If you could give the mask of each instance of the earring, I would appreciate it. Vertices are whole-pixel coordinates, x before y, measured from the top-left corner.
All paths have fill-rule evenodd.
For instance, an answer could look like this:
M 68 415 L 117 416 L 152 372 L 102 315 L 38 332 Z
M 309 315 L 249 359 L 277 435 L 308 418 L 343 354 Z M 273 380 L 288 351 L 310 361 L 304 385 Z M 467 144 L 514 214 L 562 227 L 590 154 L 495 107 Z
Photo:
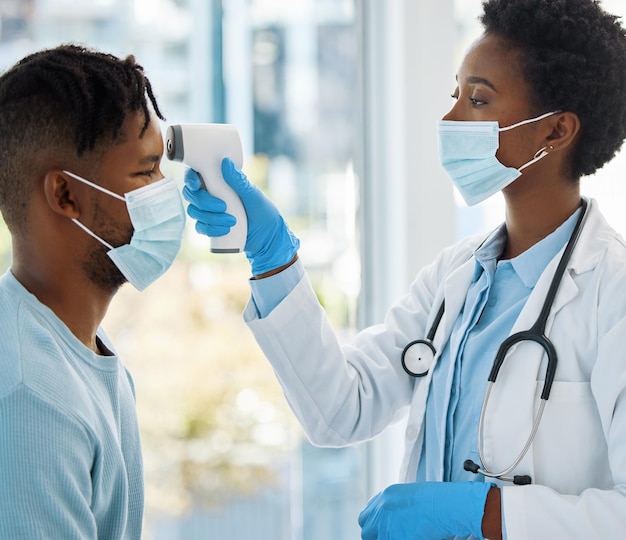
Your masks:
M 543 157 L 549 153 L 549 151 L 552 151 L 556 148 L 552 145 L 548 145 L 543 147 L 539 150 L 535 154 L 533 159 L 538 159 Z

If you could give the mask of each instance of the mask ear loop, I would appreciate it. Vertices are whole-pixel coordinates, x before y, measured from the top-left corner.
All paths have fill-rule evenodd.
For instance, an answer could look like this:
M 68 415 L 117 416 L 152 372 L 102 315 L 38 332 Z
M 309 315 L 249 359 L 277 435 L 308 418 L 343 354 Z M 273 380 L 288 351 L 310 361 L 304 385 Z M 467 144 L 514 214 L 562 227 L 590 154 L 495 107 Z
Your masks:
M 508 131 L 520 126 L 536 122 L 553 115 L 562 112 L 559 110 L 548 112 L 537 117 L 530 119 L 524 120 L 509 126 L 499 128 L 499 131 Z M 521 166 L 518 170 L 520 172 L 527 167 L 531 165 L 548 155 L 548 150 L 554 150 L 553 144 L 545 147 L 537 151 L 532 160 L 525 164 Z
M 552 115 L 557 114 L 561 112 L 559 109 L 555 111 L 547 112 L 537 117 L 529 119 L 524 120 L 508 126 L 504 127 L 499 127 L 499 131 L 508 131 L 521 126 L 539 121 Z
M 517 169 L 521 172 L 524 169 L 540 160 L 549 154 L 549 151 L 554 150 L 554 145 L 545 146 L 536 152 L 532 160 L 531 160 Z
M 119 195 L 111 191 L 88 180 L 66 170 L 63 170 L 64 173 L 75 179 L 100 191 L 109 195 L 122 201 L 126 201 L 125 197 Z
M 77 180 L 96 189 L 122 201 L 126 201 L 125 198 L 107 189 L 92 182 L 66 170 L 63 170 L 64 173 Z M 116 249 L 113 246 L 98 236 L 79 221 L 75 218 L 70 219 L 88 234 L 98 241 L 110 250 Z
M 115 248 L 110 244 L 98 236 L 89 229 L 79 221 L 75 218 L 70 219 L 88 234 L 98 241 L 110 250 L 114 250 Z

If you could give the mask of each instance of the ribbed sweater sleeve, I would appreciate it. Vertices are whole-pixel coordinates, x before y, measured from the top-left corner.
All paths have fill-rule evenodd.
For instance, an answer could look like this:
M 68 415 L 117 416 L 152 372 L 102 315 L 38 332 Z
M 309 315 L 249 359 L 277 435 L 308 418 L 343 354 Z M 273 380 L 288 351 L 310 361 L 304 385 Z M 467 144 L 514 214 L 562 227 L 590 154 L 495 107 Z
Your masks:
M 25 386 L 19 385 L 11 393 L 0 398 L 0 482 L 2 493 L 0 497 L 0 538 L 19 540 L 46 538 L 83 540 L 97 537 L 95 521 L 91 511 L 92 485 L 90 470 L 93 460 L 93 452 L 88 433 L 85 429 L 50 405 Z

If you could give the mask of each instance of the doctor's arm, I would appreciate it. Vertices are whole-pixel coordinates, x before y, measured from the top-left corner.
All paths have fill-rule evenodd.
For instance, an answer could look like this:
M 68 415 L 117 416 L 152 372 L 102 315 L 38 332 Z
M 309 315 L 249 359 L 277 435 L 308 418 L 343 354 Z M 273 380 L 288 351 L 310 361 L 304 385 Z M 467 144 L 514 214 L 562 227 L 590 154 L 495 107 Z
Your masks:
M 348 346 L 342 346 L 296 256 L 299 242 L 290 231 L 274 205 L 235 168 L 229 160 L 224 160 L 222 167 L 225 180 L 241 198 L 248 217 L 248 234 L 244 250 L 252 266 L 253 278 L 251 282 L 253 299 L 244 312 L 245 320 L 272 366 L 290 405 L 312 442 L 324 446 L 343 446 L 372 437 L 400 417 L 401 409 L 409 404 L 414 381 L 407 376 L 398 360 L 406 341 L 405 334 L 407 327 L 419 332 L 420 317 L 427 318 L 431 291 L 424 293 L 428 298 L 426 309 L 420 309 L 416 319 L 413 306 L 403 309 L 403 324 L 389 331 L 382 327 L 368 332 Z M 210 236 L 225 234 L 234 223 L 234 218 L 226 214 L 224 203 L 200 189 L 196 174 L 190 170 L 186 173 L 183 195 L 189 201 L 188 214 L 197 221 L 197 232 Z M 266 301 L 267 284 L 276 279 L 281 294 L 274 297 L 274 301 Z

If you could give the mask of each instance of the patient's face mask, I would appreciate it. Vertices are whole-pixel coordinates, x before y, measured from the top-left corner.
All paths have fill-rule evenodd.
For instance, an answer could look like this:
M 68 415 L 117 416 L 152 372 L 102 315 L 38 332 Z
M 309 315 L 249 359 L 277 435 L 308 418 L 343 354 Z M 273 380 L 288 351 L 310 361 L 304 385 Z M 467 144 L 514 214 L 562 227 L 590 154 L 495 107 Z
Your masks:
M 522 170 L 543 158 L 548 154 L 545 147 L 539 150 L 531 160 L 518 169 L 504 166 L 495 156 L 499 145 L 499 131 L 507 131 L 526 124 L 538 121 L 557 113 L 550 112 L 531 119 L 525 120 L 507 127 L 500 128 L 497 121 L 461 121 L 439 120 L 438 125 L 438 137 L 440 162 L 450 177 L 465 201 L 470 206 L 480 203 L 509 185 L 522 174 Z
M 71 177 L 115 198 L 125 201 L 134 230 L 130 243 L 115 248 L 90 230 L 76 219 L 71 220 L 110 250 L 106 253 L 125 277 L 137 290 L 142 291 L 168 270 L 179 252 L 185 223 L 185 211 L 179 191 L 174 180 L 170 178 L 166 178 L 126 193 L 123 197 L 68 171 L 62 171 Z

